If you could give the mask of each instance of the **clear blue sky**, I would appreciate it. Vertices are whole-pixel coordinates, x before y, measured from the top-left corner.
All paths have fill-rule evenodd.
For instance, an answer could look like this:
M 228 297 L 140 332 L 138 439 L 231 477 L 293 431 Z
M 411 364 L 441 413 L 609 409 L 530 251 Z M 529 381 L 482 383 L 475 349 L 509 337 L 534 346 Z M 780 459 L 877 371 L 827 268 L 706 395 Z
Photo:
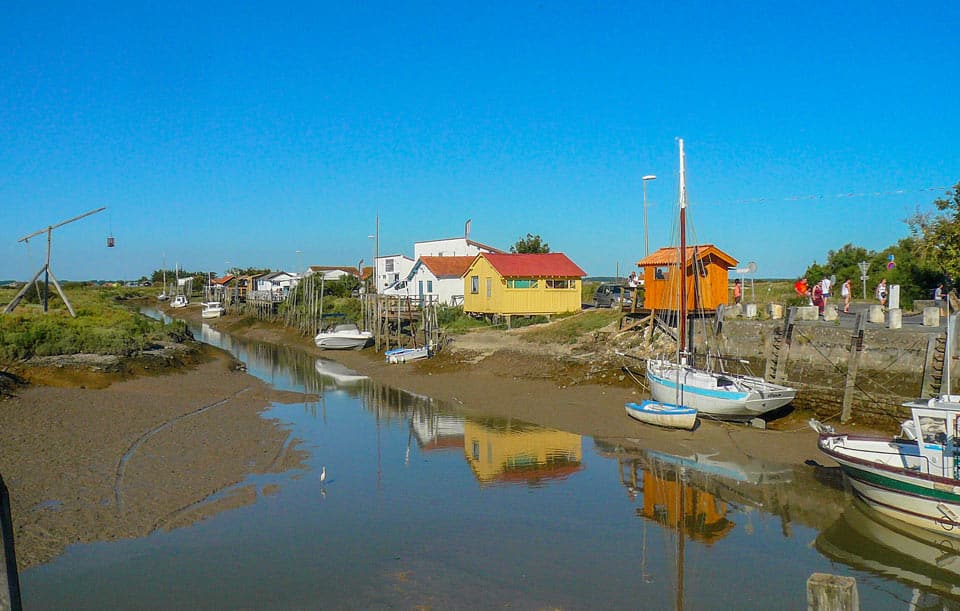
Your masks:
M 642 175 L 658 175 L 648 186 L 651 248 L 668 244 L 675 214 L 678 169 L 676 137 L 685 138 L 690 211 L 698 242 L 713 242 L 743 262 L 757 261 L 760 277 L 793 276 L 847 242 L 879 250 L 908 235 L 903 219 L 960 181 L 960 2 L 669 2 L 416 3 L 348 2 L 182 4 L 7 2 L 0 13 L 0 278 L 28 279 L 43 263 L 44 239 L 16 243 L 25 234 L 106 204 L 108 210 L 54 231 L 53 270 L 60 279 L 135 278 L 169 263 L 200 271 L 255 266 L 293 271 L 301 264 L 345 265 L 372 258 L 375 217 L 380 212 L 380 252 L 413 254 L 413 241 L 457 236 L 471 217 L 473 239 L 506 249 L 527 231 L 538 235 L 593 275 L 611 275 L 643 256 Z M 112 232 L 118 247 L 104 246 Z

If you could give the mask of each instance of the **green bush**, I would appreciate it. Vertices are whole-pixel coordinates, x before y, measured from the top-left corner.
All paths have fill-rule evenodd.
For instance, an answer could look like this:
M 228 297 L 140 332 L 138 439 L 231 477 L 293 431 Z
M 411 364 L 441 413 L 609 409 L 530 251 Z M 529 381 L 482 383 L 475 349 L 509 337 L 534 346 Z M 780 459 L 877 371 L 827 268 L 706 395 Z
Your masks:
M 49 311 L 44 313 L 39 305 L 21 304 L 12 314 L 0 315 L 0 358 L 7 360 L 20 360 L 32 357 L 87 353 L 123 355 L 132 355 L 162 339 L 182 341 L 190 336 L 185 324 L 181 322 L 168 325 L 148 318 L 118 303 L 114 298 L 121 293 L 116 289 L 103 289 L 72 284 L 64 288 L 78 316 L 72 318 L 61 300 L 49 302 Z

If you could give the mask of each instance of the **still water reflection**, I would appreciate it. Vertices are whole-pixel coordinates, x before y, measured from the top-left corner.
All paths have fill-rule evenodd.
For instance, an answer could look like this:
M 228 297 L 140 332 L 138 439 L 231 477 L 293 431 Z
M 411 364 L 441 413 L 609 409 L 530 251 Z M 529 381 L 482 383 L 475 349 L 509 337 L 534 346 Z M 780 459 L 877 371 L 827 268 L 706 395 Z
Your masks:
M 810 467 L 793 468 L 670 448 L 643 448 L 627 439 L 597 440 L 505 418 L 474 418 L 431 398 L 388 388 L 326 359 L 318 359 L 290 347 L 240 340 L 203 326 L 194 335 L 234 353 L 254 374 L 280 389 L 312 393 L 315 402 L 273 406 L 264 416 L 287 425 L 307 456 L 299 470 L 251 475 L 247 484 L 275 491 L 195 524 L 137 539 L 74 546 L 53 562 L 24 572 L 22 583 L 27 608 L 365 608 L 426 606 L 436 608 L 729 608 L 806 608 L 806 581 L 813 571 L 856 576 L 863 608 L 905 608 L 918 595 L 941 602 L 957 595 L 956 589 L 932 587 L 944 568 L 924 561 L 898 571 L 897 555 L 875 547 L 866 561 L 859 561 L 863 538 L 850 538 L 843 490 L 822 483 Z M 892 570 L 876 569 L 880 562 L 891 562 Z M 328 477 L 321 486 L 319 475 L 324 466 Z

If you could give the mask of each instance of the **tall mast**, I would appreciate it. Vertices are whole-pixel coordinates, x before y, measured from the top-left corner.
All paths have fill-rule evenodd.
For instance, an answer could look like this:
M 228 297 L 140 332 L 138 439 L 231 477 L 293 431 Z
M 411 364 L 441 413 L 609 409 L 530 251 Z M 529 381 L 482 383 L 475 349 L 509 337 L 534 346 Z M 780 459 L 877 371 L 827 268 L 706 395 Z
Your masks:
M 679 219 L 680 241 L 680 266 L 679 270 L 680 292 L 680 309 L 678 319 L 678 348 L 681 363 L 686 361 L 687 302 L 686 271 L 686 234 L 685 230 L 686 208 L 685 169 L 684 142 L 682 138 L 678 139 L 680 159 L 679 184 L 679 204 L 680 214 Z

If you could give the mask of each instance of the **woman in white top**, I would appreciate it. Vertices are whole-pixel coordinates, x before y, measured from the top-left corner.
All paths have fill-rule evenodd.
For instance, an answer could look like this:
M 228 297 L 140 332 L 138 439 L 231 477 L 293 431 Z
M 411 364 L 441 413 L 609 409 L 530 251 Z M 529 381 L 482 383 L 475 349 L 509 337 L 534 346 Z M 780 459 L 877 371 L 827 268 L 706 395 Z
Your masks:
M 849 313 L 849 307 L 852 295 L 851 292 L 851 282 L 849 278 L 847 278 L 842 285 L 841 290 L 841 295 L 843 299 L 844 303 L 844 313 Z
M 876 289 L 876 297 L 879 301 L 881 306 L 885 306 L 886 302 L 887 294 L 887 284 L 885 278 L 881 280 Z

